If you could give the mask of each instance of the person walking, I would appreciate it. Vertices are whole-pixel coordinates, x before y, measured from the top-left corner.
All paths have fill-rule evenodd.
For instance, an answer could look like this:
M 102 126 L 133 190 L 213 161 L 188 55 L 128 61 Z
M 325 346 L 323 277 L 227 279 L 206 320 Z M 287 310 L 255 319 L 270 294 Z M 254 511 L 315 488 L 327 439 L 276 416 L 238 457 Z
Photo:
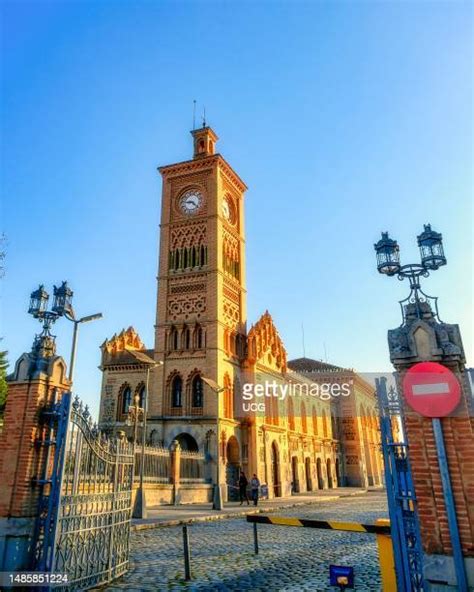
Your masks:
M 247 491 L 248 481 L 244 473 L 241 469 L 238 483 L 239 487 L 239 491 L 240 505 L 242 505 L 245 498 L 247 505 L 249 505 L 249 501 Z
M 257 506 L 258 504 L 259 494 L 260 482 L 256 474 L 254 473 L 250 483 L 251 483 L 251 494 L 254 505 Z

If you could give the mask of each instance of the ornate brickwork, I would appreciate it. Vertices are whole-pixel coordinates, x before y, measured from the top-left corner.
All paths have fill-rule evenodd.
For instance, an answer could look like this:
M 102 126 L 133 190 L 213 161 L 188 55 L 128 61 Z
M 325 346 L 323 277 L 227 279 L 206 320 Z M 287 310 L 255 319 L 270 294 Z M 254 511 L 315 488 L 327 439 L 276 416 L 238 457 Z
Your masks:
M 172 249 L 197 245 L 205 244 L 206 240 L 206 225 L 202 222 L 197 222 L 192 224 L 183 224 L 172 228 L 170 232 L 171 235 L 170 240 L 170 244 Z
M 206 287 L 205 283 L 180 283 L 177 285 L 175 285 L 170 282 L 169 294 L 176 295 L 187 294 L 197 292 L 203 292 Z
M 130 326 L 127 330 L 122 330 L 119 334 L 115 334 L 110 340 L 106 340 L 102 345 L 103 350 L 110 354 L 114 354 L 126 350 L 144 350 L 144 345 L 139 336 L 133 327 Z
M 237 288 L 236 284 L 231 284 L 225 277 L 223 287 L 223 294 L 227 299 L 240 306 L 240 294 Z
M 224 321 L 229 327 L 234 328 L 237 326 L 240 320 L 240 309 L 239 305 L 235 303 L 230 301 L 226 298 L 224 298 L 223 303 L 223 311 Z
M 255 325 L 253 325 L 248 334 L 248 359 L 254 363 L 260 360 L 264 360 L 266 365 L 273 366 L 282 371 L 286 371 L 287 355 L 283 343 L 273 322 L 271 315 L 266 311 Z
M 169 318 L 175 320 L 182 318 L 187 319 L 191 315 L 195 315 L 199 318 L 206 310 L 206 298 L 204 294 L 186 295 L 173 297 L 168 299 L 168 310 Z

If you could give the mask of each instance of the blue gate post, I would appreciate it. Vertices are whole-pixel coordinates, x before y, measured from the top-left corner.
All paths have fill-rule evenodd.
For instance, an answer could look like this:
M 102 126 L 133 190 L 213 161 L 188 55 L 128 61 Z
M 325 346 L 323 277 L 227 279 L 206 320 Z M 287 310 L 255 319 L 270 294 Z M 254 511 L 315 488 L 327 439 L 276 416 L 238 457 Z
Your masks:
M 387 392 L 386 377 L 376 379 L 377 395 L 380 407 L 380 420 L 382 449 L 384 461 L 386 486 L 391 528 L 391 532 L 398 592 L 417 592 L 423 590 L 422 555 L 419 525 L 416 510 L 416 501 L 408 454 L 408 444 L 404 441 L 394 442 L 392 420 L 394 416 L 402 421 L 401 410 L 395 390 L 391 390 L 391 401 Z
M 55 441 L 55 451 L 51 478 L 47 481 L 50 486 L 49 495 L 40 501 L 40 508 L 43 503 L 47 508 L 45 517 L 39 516 L 38 540 L 36 542 L 38 550 L 35 568 L 39 571 L 50 572 L 54 571 L 54 562 L 57 524 L 58 520 L 59 504 L 62 486 L 67 438 L 71 409 L 71 392 L 65 392 L 51 417 L 50 421 L 57 421 Z

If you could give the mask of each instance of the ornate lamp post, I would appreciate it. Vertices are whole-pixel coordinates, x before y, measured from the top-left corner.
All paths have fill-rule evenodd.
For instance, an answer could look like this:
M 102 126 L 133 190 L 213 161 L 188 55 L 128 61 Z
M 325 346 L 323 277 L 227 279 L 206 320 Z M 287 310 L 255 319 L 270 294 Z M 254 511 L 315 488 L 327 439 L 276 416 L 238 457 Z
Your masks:
M 157 362 L 153 359 L 142 352 L 129 349 L 129 353 L 146 368 L 146 381 L 142 404 L 143 408 L 142 436 L 141 449 L 141 456 L 139 482 L 139 487 L 137 490 L 133 512 L 133 518 L 147 518 L 147 510 L 145 492 L 143 485 L 144 479 L 145 445 L 146 447 L 146 428 L 148 404 L 149 377 L 151 369 L 159 365 L 163 365 L 162 361 Z
M 55 338 L 51 333 L 51 327 L 59 317 L 63 317 L 74 323 L 74 327 L 68 378 L 72 383 L 77 345 L 78 329 L 79 324 L 93 321 L 102 318 L 102 313 L 93 314 L 76 319 L 72 305 L 73 292 L 69 287 L 66 281 L 63 281 L 60 287 L 53 286 L 53 293 L 54 297 L 52 307 L 50 311 L 47 310 L 49 295 L 44 288 L 44 285 L 40 285 L 38 289 L 31 293 L 28 313 L 43 323 L 43 328 L 42 333 L 36 336 L 34 347 L 35 351 L 51 355 L 55 348 Z
M 134 452 L 136 447 L 138 436 L 138 424 L 140 420 L 143 420 L 143 414 L 144 408 L 139 406 L 140 401 L 140 397 L 138 393 L 134 396 L 134 404 L 129 406 L 128 411 L 127 421 L 127 425 L 133 426 L 133 436 Z
M 430 300 L 434 302 L 436 316 L 438 316 L 437 299 L 429 296 L 422 291 L 420 285 L 420 277 L 428 277 L 430 272 L 446 264 L 442 242 L 442 235 L 432 230 L 431 225 L 426 224 L 422 233 L 417 238 L 421 256 L 421 263 L 400 265 L 400 250 L 397 241 L 389 237 L 388 232 L 383 232 L 380 240 L 374 246 L 377 259 L 377 270 L 382 274 L 390 276 L 396 275 L 399 280 L 409 279 L 410 285 L 410 293 L 408 297 L 400 302 L 403 318 L 406 319 L 407 309 L 410 304 L 410 313 L 421 319 L 426 314 Z
M 439 321 L 437 298 L 428 296 L 421 289 L 419 280 L 447 263 L 442 242 L 442 235 L 433 230 L 428 223 L 417 238 L 422 263 L 400 265 L 398 244 L 385 233 L 374 246 L 377 257 L 377 268 L 380 273 L 391 276 L 396 275 L 400 281 L 408 277 L 410 284 L 410 295 L 401 302 L 403 325 L 397 329 L 389 331 L 389 345 L 391 358 L 402 381 L 404 398 L 418 422 L 430 418 L 436 449 L 435 456 L 425 443 L 419 444 L 425 455 L 414 458 L 414 467 L 426 469 L 425 464 L 436 458 L 438 464 L 443 494 L 443 502 L 449 529 L 452 559 L 456 576 L 457 590 L 467 592 L 468 584 L 458 522 L 458 516 L 451 481 L 451 474 L 461 477 L 458 467 L 452 468 L 448 462 L 441 418 L 447 419 L 451 412 L 446 402 L 443 409 L 439 403 L 441 395 L 454 398 L 454 410 L 459 403 L 461 391 L 457 376 L 448 366 L 455 363 L 462 368 L 464 364 L 462 346 L 457 325 L 448 325 Z M 436 343 L 436 350 L 428 344 L 428 352 L 440 359 L 441 363 L 427 361 L 427 355 L 420 356 L 417 347 L 411 344 L 416 341 L 416 325 L 423 327 L 423 331 Z M 450 560 L 440 563 L 441 553 L 437 560 L 438 567 L 432 573 L 427 561 L 424 577 L 438 580 L 442 565 L 451 565 Z M 438 494 L 434 495 L 422 491 L 421 495 L 436 507 Z M 425 529 L 434 527 L 425 521 Z M 411 423 L 405 425 L 409 435 Z M 403 576 L 404 570 L 400 565 L 398 570 Z M 456 402 L 456 387 L 459 394 Z M 415 404 L 415 395 L 418 400 Z
M 220 387 L 213 379 L 202 377 L 203 382 L 205 382 L 217 396 L 217 402 L 216 427 L 217 450 L 216 469 L 216 483 L 214 488 L 213 503 L 213 510 L 224 510 L 220 479 L 221 450 L 220 437 L 219 408 L 219 394 L 225 390 L 225 387 Z

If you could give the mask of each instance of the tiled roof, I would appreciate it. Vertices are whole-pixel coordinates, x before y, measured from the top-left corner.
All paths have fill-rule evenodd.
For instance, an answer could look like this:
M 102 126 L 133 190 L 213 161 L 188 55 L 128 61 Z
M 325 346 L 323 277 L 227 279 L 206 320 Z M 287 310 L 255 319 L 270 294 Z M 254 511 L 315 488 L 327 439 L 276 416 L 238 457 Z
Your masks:
M 128 350 L 123 350 L 111 355 L 107 356 L 107 359 L 103 361 L 103 366 L 122 366 L 133 365 L 140 365 L 140 363 Z M 154 350 L 142 350 L 142 352 L 152 358 L 153 358 L 154 354 Z
M 288 367 L 293 370 L 299 373 L 306 373 L 329 372 L 344 372 L 349 370 L 326 362 L 325 362 L 304 357 L 288 361 Z

